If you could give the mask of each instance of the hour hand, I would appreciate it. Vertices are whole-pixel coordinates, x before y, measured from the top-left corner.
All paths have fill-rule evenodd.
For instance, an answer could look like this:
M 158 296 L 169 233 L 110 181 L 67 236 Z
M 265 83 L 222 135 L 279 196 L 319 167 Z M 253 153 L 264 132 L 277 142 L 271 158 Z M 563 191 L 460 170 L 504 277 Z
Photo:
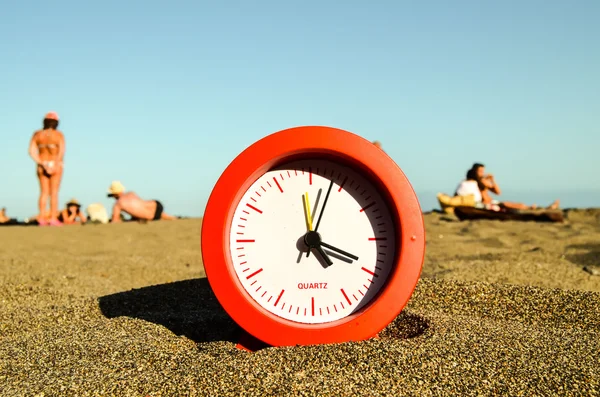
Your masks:
M 340 249 L 332 246 L 326 243 L 321 241 L 320 245 L 333 251 L 346 256 L 352 259 L 356 260 L 360 259 L 358 257 L 354 255 Z
M 328 266 L 331 266 L 333 263 L 329 256 L 324 252 L 320 245 L 318 245 L 314 247 L 316 249 L 326 262 Z
M 309 231 L 304 237 L 305 244 L 309 247 L 309 253 L 311 249 L 316 249 L 326 262 L 327 266 L 331 266 L 333 263 L 330 258 L 321 247 L 321 240 L 320 236 L 317 232 L 313 231 Z

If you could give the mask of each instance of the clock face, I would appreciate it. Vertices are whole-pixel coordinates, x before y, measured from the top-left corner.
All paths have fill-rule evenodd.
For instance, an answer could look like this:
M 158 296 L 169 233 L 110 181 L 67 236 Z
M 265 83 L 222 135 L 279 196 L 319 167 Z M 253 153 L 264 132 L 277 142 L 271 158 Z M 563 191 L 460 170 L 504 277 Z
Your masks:
M 290 162 L 267 172 L 255 181 L 245 193 L 235 209 L 231 225 L 229 247 L 235 273 L 244 289 L 256 303 L 277 316 L 300 323 L 315 324 L 332 322 L 346 317 L 367 305 L 385 284 L 395 262 L 397 237 L 389 208 L 375 186 L 353 169 L 334 161 L 315 159 Z

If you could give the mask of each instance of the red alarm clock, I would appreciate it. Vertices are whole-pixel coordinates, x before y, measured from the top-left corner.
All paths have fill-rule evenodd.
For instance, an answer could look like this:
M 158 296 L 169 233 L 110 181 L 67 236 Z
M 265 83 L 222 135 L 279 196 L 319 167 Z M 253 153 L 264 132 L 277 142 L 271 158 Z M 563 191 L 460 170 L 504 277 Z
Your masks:
M 422 213 L 416 194 L 401 169 L 386 153 L 366 139 L 344 130 L 321 126 L 304 126 L 279 131 L 257 141 L 237 156 L 223 172 L 209 197 L 204 216 L 201 235 L 202 257 L 208 281 L 222 307 L 241 328 L 255 339 L 271 346 L 310 345 L 364 340 L 375 336 L 399 315 L 411 296 L 419 278 L 424 260 L 425 236 Z

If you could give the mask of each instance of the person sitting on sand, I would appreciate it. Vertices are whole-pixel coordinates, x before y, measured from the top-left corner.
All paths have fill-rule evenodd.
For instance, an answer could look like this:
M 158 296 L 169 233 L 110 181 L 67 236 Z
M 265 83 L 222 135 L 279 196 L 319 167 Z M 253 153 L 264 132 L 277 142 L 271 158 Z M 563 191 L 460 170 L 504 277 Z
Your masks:
M 500 201 L 492 199 L 490 192 L 498 195 L 502 194 L 500 188 L 492 174 L 486 174 L 484 165 L 480 163 L 475 163 L 467 173 L 466 179 L 460 183 L 455 192 L 455 196 L 462 196 L 471 194 L 475 194 L 475 201 L 485 208 L 497 211 L 504 209 L 529 210 L 538 209 L 537 205 L 528 205 L 521 203 L 506 201 Z M 545 209 L 559 209 L 559 200 L 556 200 Z
M 66 204 L 66 208 L 61 211 L 58 218 L 63 224 L 86 224 L 87 219 L 86 215 L 81 210 L 81 205 L 76 199 L 72 199 Z
M 125 188 L 120 181 L 113 181 L 108 190 L 108 197 L 113 197 L 117 200 L 114 205 L 111 222 L 116 223 L 121 222 L 121 210 L 137 220 L 173 220 L 178 218 L 163 212 L 163 206 L 159 200 L 143 200 L 134 192 L 125 192 Z
M 6 208 L 2 208 L 1 210 L 0 208 L 0 223 L 6 223 L 11 220 L 6 215 Z
M 465 180 L 461 181 L 457 187 L 454 195 L 462 197 L 469 196 L 473 196 L 474 202 L 476 207 L 480 207 L 491 210 L 497 211 L 501 210 L 498 202 L 494 200 L 487 203 L 483 202 L 482 192 L 480 189 L 480 184 L 479 179 L 475 170 L 471 169 L 467 171 Z

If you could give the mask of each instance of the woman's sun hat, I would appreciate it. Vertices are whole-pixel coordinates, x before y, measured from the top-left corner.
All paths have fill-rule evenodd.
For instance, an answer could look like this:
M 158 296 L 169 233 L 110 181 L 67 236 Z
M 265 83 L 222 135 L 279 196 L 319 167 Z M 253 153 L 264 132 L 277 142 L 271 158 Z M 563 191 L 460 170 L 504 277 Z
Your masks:
M 72 206 L 81 207 L 81 204 L 74 198 L 72 198 L 66 205 L 67 207 Z
M 49 111 L 45 116 L 45 119 L 49 119 L 59 121 L 59 117 L 57 113 L 53 111 Z

